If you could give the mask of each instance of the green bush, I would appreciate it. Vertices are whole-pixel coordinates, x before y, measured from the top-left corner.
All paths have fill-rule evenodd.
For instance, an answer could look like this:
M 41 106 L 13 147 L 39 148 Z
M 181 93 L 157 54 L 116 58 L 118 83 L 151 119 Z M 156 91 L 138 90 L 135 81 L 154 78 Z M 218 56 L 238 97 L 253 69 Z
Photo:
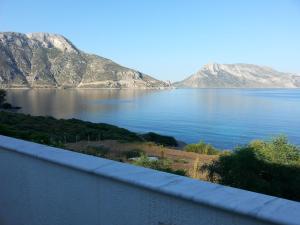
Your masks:
M 210 164 L 203 166 L 201 169 L 208 172 L 208 178 L 210 181 L 239 188 L 294 200 L 300 201 L 300 149 L 297 147 L 288 143 L 288 140 L 284 137 L 280 136 L 267 142 L 258 140 L 251 142 L 246 146 L 235 149 L 232 153 L 225 153 L 220 155 L 219 159 Z
M 151 160 L 147 155 L 143 154 L 142 154 L 140 158 L 133 163 L 135 165 L 153 169 L 161 171 L 175 174 L 183 176 L 186 176 L 186 171 L 181 169 L 177 170 L 175 170 L 170 167 L 171 163 L 169 160 L 165 159 Z
M 200 143 L 194 144 L 189 144 L 185 146 L 184 150 L 188 152 L 193 152 L 201 154 L 214 155 L 216 155 L 220 153 L 221 152 L 212 146 L 212 145 L 204 143 L 203 141 L 198 142 Z
M 132 164 L 148 168 L 157 169 L 158 169 L 165 166 L 166 165 L 163 165 L 165 162 L 157 160 L 152 160 L 145 154 L 143 154 Z
M 122 153 L 126 158 L 127 159 L 134 158 L 142 156 L 142 155 L 144 152 L 142 150 L 138 149 L 134 149 L 132 150 L 126 151 Z

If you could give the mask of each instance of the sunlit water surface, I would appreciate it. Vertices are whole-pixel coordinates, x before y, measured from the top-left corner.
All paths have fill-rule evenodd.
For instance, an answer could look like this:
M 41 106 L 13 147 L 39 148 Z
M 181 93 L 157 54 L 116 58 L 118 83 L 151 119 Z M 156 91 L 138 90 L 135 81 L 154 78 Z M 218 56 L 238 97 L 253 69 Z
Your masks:
M 36 89 L 32 90 L 8 90 L 8 101 L 15 105 L 22 107 L 21 112 L 37 115 L 50 115 L 57 118 L 77 118 L 83 120 L 95 122 L 104 122 L 116 125 L 138 132 L 147 132 L 152 131 L 173 136 L 180 140 L 191 143 L 203 140 L 217 147 L 225 149 L 244 144 L 253 139 L 258 138 L 267 139 L 275 135 L 284 134 L 295 144 L 300 145 L 300 89 L 188 89 L 166 90 L 114 90 L 92 89 Z

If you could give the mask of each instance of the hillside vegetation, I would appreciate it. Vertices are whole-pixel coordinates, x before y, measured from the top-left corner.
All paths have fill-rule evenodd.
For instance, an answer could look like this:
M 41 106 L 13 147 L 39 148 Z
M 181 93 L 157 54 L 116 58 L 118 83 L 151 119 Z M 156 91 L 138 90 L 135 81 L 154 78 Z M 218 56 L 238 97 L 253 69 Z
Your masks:
M 34 116 L 26 115 L 18 113 L 6 112 L 2 111 L 0 114 L 0 134 L 40 143 L 55 146 L 62 146 L 68 142 L 74 142 L 82 140 L 101 140 L 108 139 L 130 141 L 142 141 L 142 138 L 137 135 L 137 134 L 116 126 L 102 123 L 97 124 L 89 122 L 82 121 L 75 119 L 56 119 L 52 117 Z
M 237 148 L 231 152 L 222 153 L 219 158 L 213 162 L 202 167 L 202 170 L 208 172 L 208 180 L 214 182 L 248 190 L 285 198 L 293 200 L 300 201 L 300 148 L 289 143 L 286 137 L 280 136 L 268 141 L 255 140 L 251 142 L 246 146 Z
M 94 123 L 83 121 L 76 119 L 56 119 L 52 117 L 34 116 L 5 111 L 0 111 L 0 134 L 22 139 L 53 146 L 62 147 L 67 143 L 82 141 L 116 140 L 130 142 L 146 142 L 147 137 L 151 135 L 151 142 L 165 146 L 171 145 L 172 146 L 176 146 L 177 144 L 176 140 L 172 137 L 160 135 L 153 133 L 140 135 L 123 128 L 108 124 L 102 123 Z

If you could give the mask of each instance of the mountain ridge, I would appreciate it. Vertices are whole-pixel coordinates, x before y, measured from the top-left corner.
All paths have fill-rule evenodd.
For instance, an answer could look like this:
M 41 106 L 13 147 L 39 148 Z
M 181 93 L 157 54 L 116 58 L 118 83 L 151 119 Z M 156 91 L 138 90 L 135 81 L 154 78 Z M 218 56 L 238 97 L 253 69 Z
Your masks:
M 32 33 L 26 34 L 14 32 L 0 32 L 0 87 L 5 88 L 45 88 L 49 87 L 98 88 L 140 88 L 144 89 L 148 88 L 161 89 L 170 87 L 170 84 L 156 79 L 139 71 L 122 66 L 109 59 L 93 54 L 86 53 L 78 49 L 73 43 L 63 36 L 58 34 L 44 33 Z
M 183 80 L 172 84 L 168 82 L 161 81 L 136 70 L 125 67 L 109 59 L 93 54 L 86 53 L 77 48 L 73 43 L 62 35 L 42 32 L 25 34 L 14 32 L 0 32 L 0 88 L 55 88 L 64 87 L 79 88 L 128 88 L 157 89 L 172 88 L 172 85 L 177 88 L 300 88 L 300 75 L 295 73 L 287 73 L 276 71 L 270 67 L 244 63 L 228 64 L 209 63 L 203 66 L 200 70 Z
M 225 64 L 212 63 L 204 65 L 200 70 L 183 80 L 178 82 L 174 82 L 173 85 L 178 88 L 300 88 L 300 76 L 296 74 L 280 72 L 275 70 L 270 67 L 266 66 L 260 66 L 252 64 L 241 63 L 231 64 Z

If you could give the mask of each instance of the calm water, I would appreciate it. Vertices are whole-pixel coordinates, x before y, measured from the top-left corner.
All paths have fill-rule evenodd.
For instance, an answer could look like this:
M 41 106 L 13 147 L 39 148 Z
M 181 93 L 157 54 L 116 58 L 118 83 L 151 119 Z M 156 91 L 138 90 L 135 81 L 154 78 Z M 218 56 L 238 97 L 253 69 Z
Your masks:
M 72 89 L 64 90 L 9 90 L 8 99 L 11 103 L 22 107 L 22 112 L 29 113 L 33 115 L 49 115 L 59 118 L 75 118 L 95 122 L 104 122 L 117 125 L 138 132 L 147 132 L 152 131 L 173 136 L 180 140 L 190 143 L 203 140 L 220 148 L 231 148 L 239 144 L 243 144 L 255 138 L 269 138 L 274 135 L 281 134 L 286 134 L 292 143 L 300 145 L 300 90 L 266 89 L 261 90 L 255 89 L 202 89 L 196 90 L 192 89 L 170 90 L 99 90 L 95 89 L 77 90 Z

